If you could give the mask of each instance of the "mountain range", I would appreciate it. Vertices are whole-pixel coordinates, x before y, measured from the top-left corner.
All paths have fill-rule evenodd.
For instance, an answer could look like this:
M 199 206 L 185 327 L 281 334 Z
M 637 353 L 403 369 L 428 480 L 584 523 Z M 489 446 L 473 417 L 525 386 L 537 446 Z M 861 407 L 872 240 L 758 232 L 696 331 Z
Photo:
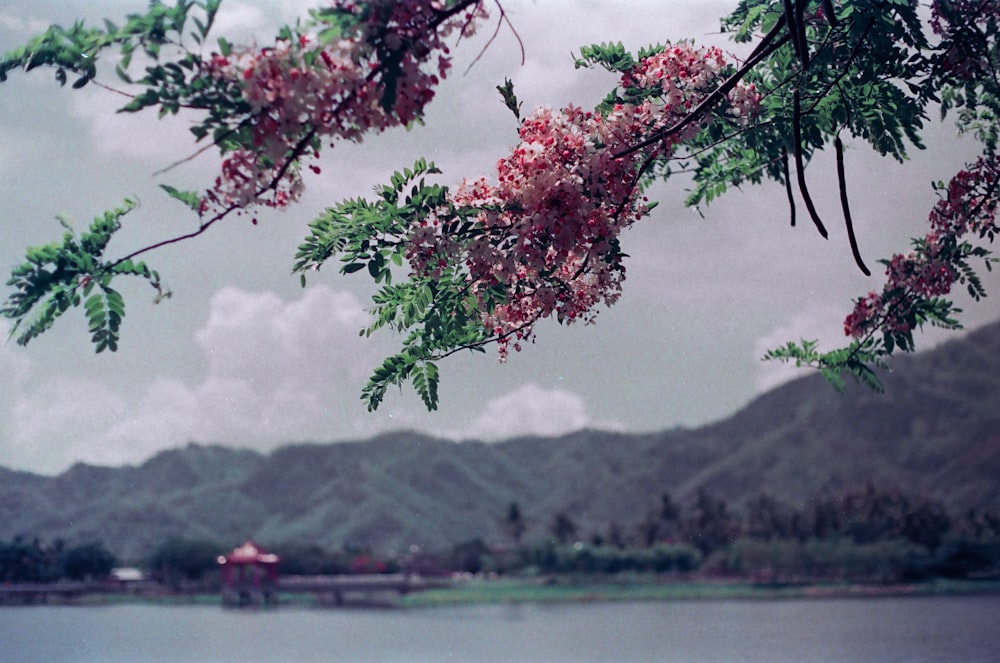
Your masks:
M 78 464 L 54 477 L 0 468 L 0 540 L 21 536 L 79 543 L 99 541 L 123 560 L 139 560 L 172 536 L 234 546 L 249 536 L 262 543 L 296 542 L 335 547 L 350 545 L 382 550 L 403 550 L 414 544 L 436 549 L 476 538 L 492 543 L 505 540 L 501 521 L 510 503 L 517 502 L 528 524 L 527 540 L 545 535 L 557 512 L 569 514 L 582 534 L 606 530 L 611 522 L 631 527 L 657 506 L 664 491 L 680 504 L 689 504 L 701 489 L 736 508 L 763 492 L 798 507 L 815 497 L 837 495 L 869 483 L 940 501 L 954 514 L 970 508 L 1000 509 L 1000 323 L 994 323 L 928 351 L 895 360 L 883 395 L 854 384 L 843 394 L 833 391 L 819 375 L 807 375 L 761 395 L 729 418 L 695 429 L 675 429 L 652 433 L 625 433 L 585 430 L 555 438 L 523 437 L 497 443 L 444 441 L 406 430 L 357 442 L 290 444 L 265 455 L 236 447 L 195 445 L 164 451 L 138 466 L 106 467 Z

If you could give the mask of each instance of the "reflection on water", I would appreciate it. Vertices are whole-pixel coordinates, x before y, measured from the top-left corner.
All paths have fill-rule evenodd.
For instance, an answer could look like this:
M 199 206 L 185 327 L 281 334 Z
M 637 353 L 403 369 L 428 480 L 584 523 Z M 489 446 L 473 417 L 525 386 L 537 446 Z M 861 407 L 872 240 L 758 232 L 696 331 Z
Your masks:
M 482 606 L 412 610 L 314 610 L 289 608 L 260 612 L 228 610 L 209 606 L 0 607 L 0 659 L 7 661 L 441 661 L 824 661 L 996 661 L 1000 650 L 1000 597 L 842 599 Z

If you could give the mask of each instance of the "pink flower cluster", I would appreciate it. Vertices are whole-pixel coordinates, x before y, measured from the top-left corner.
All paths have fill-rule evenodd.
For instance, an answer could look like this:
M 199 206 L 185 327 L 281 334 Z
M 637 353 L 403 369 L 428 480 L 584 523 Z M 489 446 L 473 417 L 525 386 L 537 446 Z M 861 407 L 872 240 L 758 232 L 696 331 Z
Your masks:
M 677 145 L 698 131 L 695 124 L 640 151 L 631 148 L 655 132 L 670 128 L 716 87 L 725 63 L 719 49 L 698 49 L 683 43 L 644 60 L 622 77 L 622 87 L 642 87 L 654 93 L 640 105 L 620 104 L 604 115 L 570 106 L 558 111 L 542 107 L 523 120 L 519 132 L 520 141 L 510 154 L 498 161 L 495 185 L 484 178 L 463 182 L 451 198 L 454 206 L 474 214 L 474 230 L 461 237 L 444 231 L 445 222 L 427 218 L 411 233 L 408 258 L 415 274 L 434 277 L 447 265 L 465 265 L 472 293 L 478 297 L 484 328 L 497 338 L 501 360 L 505 359 L 511 344 L 519 351 L 521 340 L 532 339 L 535 322 L 554 315 L 562 322 L 593 321 L 598 303 L 612 304 L 618 299 L 625 274 L 617 239 L 622 230 L 648 213 L 648 207 L 638 188 L 642 167 L 653 160 L 670 156 Z M 744 117 L 750 116 L 759 98 L 753 89 L 740 88 L 731 94 L 730 109 Z M 490 298 L 498 287 L 506 294 L 499 304 Z
M 715 47 L 696 49 L 686 44 L 680 44 L 648 57 L 641 61 L 622 78 L 622 86 L 656 90 L 664 112 L 674 117 L 664 118 L 669 123 L 676 122 L 717 86 L 720 73 L 728 64 L 721 49 Z M 737 86 L 728 96 L 728 113 L 737 118 L 747 119 L 758 110 L 760 97 L 754 84 Z
M 918 300 L 947 295 L 960 276 L 955 260 L 960 257 L 954 250 L 958 243 L 968 233 L 991 237 L 999 231 L 996 224 L 997 188 L 1000 183 L 1000 157 L 981 157 L 977 162 L 954 177 L 929 215 L 930 231 L 913 252 L 906 255 L 895 254 L 886 267 L 887 280 L 882 293 L 871 292 L 856 301 L 854 310 L 846 319 L 844 325 L 846 335 L 859 338 L 880 329 L 893 333 L 907 333 L 913 330 L 914 320 L 911 312 Z
M 946 71 L 963 80 L 969 80 L 989 70 L 988 54 L 980 48 L 975 37 L 977 24 L 984 25 L 990 20 L 1000 20 L 1000 4 L 995 0 L 934 0 L 931 5 L 931 26 L 936 35 L 942 36 L 943 56 L 942 63 Z
M 301 161 L 318 155 L 315 145 L 338 139 L 360 142 L 366 133 L 412 122 L 434 96 L 434 89 L 451 65 L 444 39 L 457 29 L 466 37 L 474 31 L 477 21 L 487 16 L 481 2 L 466 2 L 462 12 L 447 8 L 441 0 L 377 0 L 369 3 L 369 17 L 353 36 L 322 44 L 315 36 L 301 35 L 295 40 L 278 41 L 273 47 L 259 49 L 245 48 L 226 56 L 216 55 L 206 64 L 210 76 L 221 82 L 236 81 L 251 111 L 239 133 L 250 137 L 225 157 L 220 174 L 206 196 L 201 209 L 244 209 L 256 204 L 281 208 L 297 200 L 303 189 L 300 168 Z M 355 3 L 338 0 L 332 4 L 343 12 L 361 13 Z M 389 104 L 383 103 L 387 88 L 395 93 Z M 388 65 L 379 57 L 393 60 Z
M 931 212 L 929 219 L 932 232 L 942 235 L 953 235 L 960 237 L 968 233 L 975 233 L 983 237 L 996 231 L 997 183 L 1000 178 L 1000 155 L 980 158 L 968 168 L 959 172 L 949 183 L 943 195 Z

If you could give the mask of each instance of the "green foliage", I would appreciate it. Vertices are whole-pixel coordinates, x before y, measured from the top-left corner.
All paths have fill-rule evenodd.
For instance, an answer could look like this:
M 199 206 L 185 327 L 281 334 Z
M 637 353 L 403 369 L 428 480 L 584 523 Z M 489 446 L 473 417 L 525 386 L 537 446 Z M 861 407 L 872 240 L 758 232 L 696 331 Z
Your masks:
M 200 195 L 196 192 L 192 191 L 181 191 L 170 185 L 161 184 L 160 188 L 166 192 L 171 197 L 181 202 L 196 212 L 200 213 L 202 200 Z
M 646 548 L 621 548 L 610 545 L 592 545 L 588 544 L 558 545 L 552 542 L 547 542 L 524 551 L 523 564 L 536 567 L 542 573 L 613 574 L 629 572 L 640 573 L 686 573 L 696 570 L 702 562 L 702 554 L 696 547 L 684 544 L 660 544 Z
M 126 72 L 136 51 L 140 51 L 156 62 L 164 45 L 182 43 L 186 22 L 190 16 L 196 27 L 189 35 L 199 44 L 210 30 L 221 0 L 178 0 L 173 7 L 160 2 L 152 2 L 146 14 L 130 14 L 121 28 L 106 19 L 104 29 L 85 26 L 82 22 L 76 22 L 68 29 L 54 25 L 22 47 L 6 53 L 0 61 L 0 82 L 5 81 L 9 72 L 16 69 L 28 71 L 41 66 L 54 67 L 56 80 L 64 85 L 69 72 L 81 76 L 72 86 L 79 89 L 96 76 L 98 59 L 102 50 L 118 45 L 122 59 L 115 69 L 121 79 L 129 83 L 133 82 Z M 146 82 L 152 82 L 165 75 L 166 69 L 154 66 L 147 69 Z M 191 16 L 191 9 L 198 7 L 204 12 L 204 19 Z
M 990 157 L 1000 140 L 1000 52 L 997 17 L 961 22 L 932 47 L 914 3 L 908 0 L 863 0 L 835 3 L 828 0 L 741 0 L 720 26 L 738 42 L 759 41 L 746 63 L 723 71 L 715 92 L 680 125 L 700 128 L 671 158 L 643 164 L 641 187 L 679 172 L 693 173 L 687 204 L 700 208 L 734 187 L 771 180 L 786 186 L 793 223 L 795 199 L 790 164 L 794 160 L 797 189 L 821 235 L 828 235 L 809 197 L 805 173 L 808 164 L 832 141 L 837 148 L 838 174 L 842 175 L 842 135 L 870 145 L 877 153 L 903 162 L 912 148 L 923 149 L 921 135 L 929 104 L 940 103 L 942 117 L 953 112 L 960 130 L 973 133 Z M 336 256 L 343 274 L 367 273 L 376 286 L 371 324 L 362 335 L 387 327 L 402 337 L 402 349 L 377 367 L 361 393 L 370 410 L 377 409 L 389 388 L 410 381 L 429 410 L 438 407 L 439 360 L 463 349 L 477 351 L 501 338 L 483 330 L 479 301 L 471 295 L 467 269 L 446 254 L 431 257 L 427 267 L 401 276 L 412 232 L 429 222 L 442 237 L 502 243 L 472 222 L 475 212 L 449 203 L 447 188 L 424 181 L 438 169 L 421 160 L 376 190 L 375 201 L 358 198 L 335 205 L 310 224 L 310 234 L 296 253 L 294 270 L 303 276 Z M 239 81 L 215 76 L 203 55 L 221 0 L 176 0 L 173 5 L 152 1 L 144 14 L 130 14 L 123 25 L 53 27 L 0 58 L 0 83 L 13 71 L 52 67 L 57 83 L 81 89 L 96 78 L 101 54 L 113 47 L 120 57 L 114 69 L 131 99 L 120 112 L 155 109 L 161 118 L 187 108 L 201 113 L 190 129 L 197 141 L 208 139 L 223 152 L 255 148 L 251 107 L 244 99 Z M 50 328 L 63 313 L 82 304 L 96 351 L 117 349 L 125 304 L 112 279 L 124 274 L 144 277 L 163 296 L 158 275 L 143 263 L 105 260 L 104 250 L 132 203 L 108 212 L 78 239 L 68 224 L 62 241 L 28 249 L 25 263 L 15 268 L 7 284 L 15 288 L 0 314 L 15 321 L 11 334 L 23 345 Z M 765 357 L 817 368 L 839 390 L 848 375 L 876 390 L 883 389 L 877 372 L 893 352 L 914 350 L 912 329 L 927 324 L 958 329 L 957 308 L 945 298 L 911 299 L 906 292 L 885 293 L 906 309 L 893 311 L 905 332 L 883 319 L 882 328 L 842 349 L 820 354 L 814 342 L 790 343 Z M 421 47 L 370 27 L 388 6 L 381 2 L 313 9 L 306 24 L 281 28 L 277 40 L 294 41 L 306 28 L 324 44 L 338 39 L 361 38 L 363 53 L 380 63 L 371 73 L 384 111 L 394 105 L 405 50 Z M 632 55 L 620 42 L 583 46 L 574 64 L 622 74 L 665 46 L 655 44 Z M 954 241 L 942 249 L 971 297 L 979 301 L 986 293 L 972 263 L 995 261 L 984 248 Z M 726 94 L 738 81 L 760 92 L 760 113 L 752 119 L 730 115 Z M 315 128 L 305 123 L 287 140 L 286 168 L 299 169 L 298 157 L 321 146 Z M 614 88 L 597 108 L 603 112 L 617 104 L 639 104 L 659 92 L 625 86 Z M 205 201 L 196 193 L 161 184 L 164 192 L 200 215 Z M 508 79 L 497 88 L 506 107 L 520 120 L 521 103 Z M 856 245 L 841 176 L 842 207 L 855 259 L 867 274 Z M 487 309 L 505 302 L 505 292 L 495 289 L 478 292 Z M 635 151 L 666 136 L 656 132 L 636 140 Z M 186 237 L 193 237 L 239 206 L 233 205 Z M 466 2 L 445 3 L 440 17 L 464 9 Z M 218 50 L 224 57 L 234 53 L 233 44 L 219 38 Z M 961 13 L 961 6 L 940 2 L 935 11 Z M 314 65 L 315 51 L 302 53 L 303 65 Z M 132 62 L 137 53 L 144 68 L 137 74 Z M 954 54 L 970 65 L 956 71 Z M 986 197 L 996 199 L 996 185 Z
M 933 61 L 932 81 L 938 90 L 942 120 L 950 113 L 955 113 L 955 121 L 959 131 L 971 133 L 983 144 L 985 153 L 994 153 L 997 148 L 1000 125 L 1000 81 L 997 76 L 997 68 L 1000 61 L 1000 46 L 996 39 L 1000 26 L 994 12 L 982 11 L 983 20 L 976 22 L 960 16 L 962 8 L 956 3 L 940 2 L 936 8 L 943 17 L 950 18 L 954 31 L 946 35 L 936 52 Z M 967 75 L 955 75 L 953 59 L 964 60 L 961 65 Z
M 818 352 L 818 341 L 789 342 L 785 346 L 769 350 L 762 359 L 794 362 L 797 367 L 810 367 L 820 370 L 829 383 L 840 392 L 845 389 L 844 376 L 851 376 L 858 382 L 880 393 L 885 390 L 877 371 L 888 369 L 887 359 L 897 351 L 910 352 L 915 350 L 914 329 L 920 329 L 926 324 L 941 328 L 954 330 L 963 327 L 956 316 L 961 311 L 951 300 L 941 297 L 913 298 L 903 286 L 885 291 L 885 296 L 892 304 L 891 315 L 904 325 L 885 324 L 853 342 L 847 347 L 823 353 Z M 987 249 L 948 237 L 941 240 L 935 249 L 938 259 L 949 263 L 958 271 L 958 283 L 964 285 L 970 297 L 978 301 L 986 296 L 985 286 L 970 262 L 982 260 L 989 270 L 996 260 Z M 926 239 L 913 240 L 915 252 L 928 252 Z M 883 259 L 882 263 L 888 266 L 890 262 Z
M 7 284 L 15 290 L 0 309 L 0 315 L 14 321 L 10 334 L 21 345 L 25 345 L 51 327 L 57 318 L 70 309 L 83 305 L 91 338 L 97 352 L 117 349 L 121 322 L 124 316 L 124 302 L 120 293 L 111 286 L 114 278 L 125 275 L 137 276 L 146 280 L 157 292 L 158 297 L 170 296 L 163 290 L 158 273 L 144 263 L 127 260 L 115 262 L 103 260 L 103 254 L 112 237 L 121 227 L 121 219 L 135 208 L 135 203 L 126 199 L 121 207 L 109 211 L 94 220 L 86 233 L 78 236 L 68 221 L 59 219 L 66 231 L 61 242 L 28 248 L 25 262 L 14 268 Z
M 77 581 L 105 579 L 116 565 L 116 558 L 98 541 L 68 548 L 60 538 L 48 545 L 36 537 L 30 543 L 21 537 L 16 537 L 10 542 L 0 541 L 0 583 L 20 582 L 40 583 L 57 581 L 63 578 Z
M 818 341 L 802 339 L 799 343 L 789 342 L 784 346 L 767 351 L 763 359 L 794 363 L 796 367 L 811 367 L 819 370 L 829 384 L 841 393 L 846 387 L 844 377 L 849 376 L 879 393 L 884 392 L 884 387 L 876 369 L 888 369 L 884 357 L 889 353 L 873 339 L 853 342 L 849 347 L 824 353 L 818 351 Z
M 478 574 L 488 570 L 495 571 L 496 564 L 489 548 L 480 537 L 453 545 L 446 561 L 446 568 L 464 573 Z
M 528 524 L 522 512 L 518 502 L 511 502 L 508 506 L 506 513 L 500 522 L 501 527 L 516 545 L 520 545 L 521 540 L 528 527 Z
M 620 41 L 615 43 L 608 43 L 594 44 L 582 47 L 580 55 L 575 61 L 575 68 L 600 66 L 612 72 L 620 73 L 628 70 L 635 65 L 636 61 Z
M 727 553 L 725 569 L 733 574 L 753 576 L 760 581 L 776 583 L 812 580 L 900 581 L 927 577 L 931 572 L 935 557 L 925 548 L 901 539 L 893 539 L 869 543 L 857 543 L 851 540 L 821 541 L 776 540 L 768 541 L 743 539 L 734 543 Z
M 133 113 L 155 107 L 160 118 L 178 113 L 182 107 L 204 112 L 201 120 L 191 125 L 190 130 L 199 141 L 209 135 L 222 150 L 229 150 L 252 139 L 239 130 L 250 111 L 236 83 L 217 79 L 211 75 L 200 54 L 214 22 L 221 0 L 177 0 L 173 6 L 153 1 L 145 14 L 130 14 L 121 27 L 105 20 L 104 28 L 88 27 L 79 21 L 69 28 L 54 25 L 25 45 L 4 54 L 0 60 L 0 82 L 5 81 L 9 72 L 19 69 L 27 71 L 43 66 L 54 67 L 56 81 L 64 85 L 69 74 L 80 76 L 71 87 L 81 88 L 97 76 L 100 56 L 106 49 L 117 47 L 120 58 L 115 67 L 115 75 L 124 84 L 143 88 L 141 92 L 125 93 L 132 98 L 119 111 Z M 145 67 L 140 75 L 132 74 L 132 61 L 137 52 L 143 55 Z M 189 49 L 186 44 L 188 37 L 198 46 L 197 50 Z M 220 40 L 220 49 L 227 50 L 226 40 Z M 190 22 L 195 29 L 186 31 Z
M 348 552 L 341 550 L 330 550 L 320 545 L 297 542 L 289 542 L 267 547 L 280 558 L 280 570 L 283 575 L 303 575 L 344 574 L 350 571 L 351 556 Z
M 110 574 L 116 563 L 114 555 L 105 549 L 101 543 L 95 542 L 67 549 L 62 558 L 63 575 L 73 580 L 98 579 L 106 578 Z
M 53 545 L 46 545 L 37 538 L 30 542 L 19 536 L 8 542 L 0 540 L 0 582 L 7 583 L 36 582 L 50 582 L 60 579 L 62 567 L 60 557 L 63 551 L 63 544 L 59 540 Z
M 786 184 L 794 222 L 794 205 L 787 156 L 791 152 L 804 163 L 843 131 L 870 144 L 880 155 L 906 159 L 908 143 L 923 149 L 920 133 L 930 103 L 940 101 L 942 117 L 957 108 L 959 130 L 974 132 L 990 156 L 996 145 L 996 118 L 1000 116 L 1000 89 L 995 75 L 966 76 L 950 61 L 957 49 L 968 62 L 987 63 L 993 72 L 1000 61 L 996 22 L 992 15 L 985 26 L 960 20 L 959 35 L 946 34 L 934 49 L 929 46 L 914 4 L 903 2 L 869 2 L 841 3 L 833 20 L 833 3 L 823 3 L 824 20 L 813 20 L 802 26 L 809 49 L 808 62 L 790 42 L 745 77 L 763 92 L 760 121 L 733 140 L 724 140 L 717 123 L 706 127 L 693 146 L 697 165 L 689 205 L 708 203 L 728 186 L 770 178 Z M 894 352 L 914 350 L 913 330 L 928 324 L 955 330 L 961 326 L 955 316 L 960 310 L 943 297 L 916 297 L 901 288 L 884 292 L 892 318 L 846 348 L 819 354 L 814 342 L 791 343 L 768 353 L 765 357 L 818 368 L 833 386 L 842 390 L 846 374 L 880 392 L 883 388 L 876 372 Z M 958 272 L 958 281 L 976 301 L 987 294 L 971 262 L 982 260 L 988 270 L 994 260 L 986 249 L 944 236 L 933 254 Z M 784 19 L 784 4 L 775 0 L 745 0 L 722 24 L 739 41 L 749 40 L 756 30 L 768 30 Z M 801 142 L 788 144 L 793 120 L 797 123 Z M 930 253 L 924 240 L 913 241 L 917 253 Z M 951 12 L 950 3 L 940 3 L 936 11 Z M 807 198 L 803 175 L 799 172 L 802 197 Z M 988 197 L 995 199 L 995 185 Z
M 349 200 L 329 209 L 310 224 L 311 233 L 297 251 L 293 270 L 301 274 L 304 285 L 306 272 L 319 270 L 330 259 L 338 257 L 342 274 L 367 274 L 380 288 L 373 297 L 372 324 L 360 334 L 368 336 L 384 326 L 403 336 L 403 349 L 376 368 L 362 392 L 370 411 L 378 407 L 389 388 L 411 381 L 428 410 L 437 409 L 439 373 L 436 361 L 460 348 L 477 349 L 488 340 L 480 322 L 462 269 L 449 264 L 433 274 L 409 274 L 406 282 L 393 283 L 395 270 L 404 265 L 409 233 L 425 219 L 434 218 L 442 225 L 442 232 L 458 235 L 474 232 L 468 211 L 455 208 L 449 201 L 446 187 L 426 182 L 425 176 L 441 172 L 431 163 L 419 159 L 413 167 L 394 173 L 389 184 L 376 188 L 377 198 L 374 202 L 362 199 Z
M 198 580 L 207 572 L 218 567 L 217 557 L 222 550 L 217 544 L 208 541 L 176 538 L 167 541 L 160 545 L 147 560 L 147 564 L 154 574 L 164 580 L 173 582 L 181 579 Z
M 663 51 L 664 45 L 656 45 L 640 49 L 634 58 L 620 42 L 612 43 L 593 44 L 581 48 L 580 57 L 576 58 L 575 63 L 576 68 L 586 67 L 590 68 L 599 67 L 616 74 L 622 74 L 630 70 L 641 60 L 652 55 Z M 655 97 L 655 93 L 651 91 L 633 87 L 622 89 L 613 89 L 598 106 L 596 110 L 605 113 L 610 111 L 617 104 L 627 103 L 639 105 L 644 99 Z
M 921 130 L 932 91 L 925 83 L 930 62 L 922 52 L 928 47 L 914 6 L 908 3 L 865 1 L 840 4 L 835 25 L 828 20 L 808 21 L 803 29 L 810 49 L 807 66 L 797 54 L 791 39 L 746 74 L 742 82 L 754 85 L 762 95 L 759 121 L 744 129 L 717 113 L 688 148 L 696 163 L 693 187 L 687 201 L 692 207 L 708 203 L 731 186 L 761 182 L 765 178 L 785 183 L 784 154 L 800 151 L 805 162 L 843 131 L 870 144 L 879 154 L 903 161 L 907 155 L 907 142 L 922 150 Z M 722 23 L 723 30 L 732 33 L 736 41 L 748 41 L 759 31 L 768 32 L 783 18 L 783 3 L 779 0 L 744 0 Z M 801 144 L 793 144 L 794 94 L 801 98 Z
M 520 115 L 522 104 L 517 98 L 514 92 L 513 84 L 510 79 L 505 78 L 504 85 L 498 85 L 496 88 L 500 94 L 506 107 L 512 112 L 517 120 L 522 119 Z

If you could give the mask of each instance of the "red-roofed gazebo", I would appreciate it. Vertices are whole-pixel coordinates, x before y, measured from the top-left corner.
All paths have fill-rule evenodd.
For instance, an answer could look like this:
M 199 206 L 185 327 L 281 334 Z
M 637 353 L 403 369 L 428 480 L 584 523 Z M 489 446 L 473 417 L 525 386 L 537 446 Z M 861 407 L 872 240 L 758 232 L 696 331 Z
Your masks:
M 277 585 L 279 557 L 264 550 L 252 540 L 248 540 L 227 555 L 220 555 L 217 559 L 221 569 L 224 596 L 233 596 L 242 604 L 259 595 L 266 603 L 271 593 L 270 589 Z

